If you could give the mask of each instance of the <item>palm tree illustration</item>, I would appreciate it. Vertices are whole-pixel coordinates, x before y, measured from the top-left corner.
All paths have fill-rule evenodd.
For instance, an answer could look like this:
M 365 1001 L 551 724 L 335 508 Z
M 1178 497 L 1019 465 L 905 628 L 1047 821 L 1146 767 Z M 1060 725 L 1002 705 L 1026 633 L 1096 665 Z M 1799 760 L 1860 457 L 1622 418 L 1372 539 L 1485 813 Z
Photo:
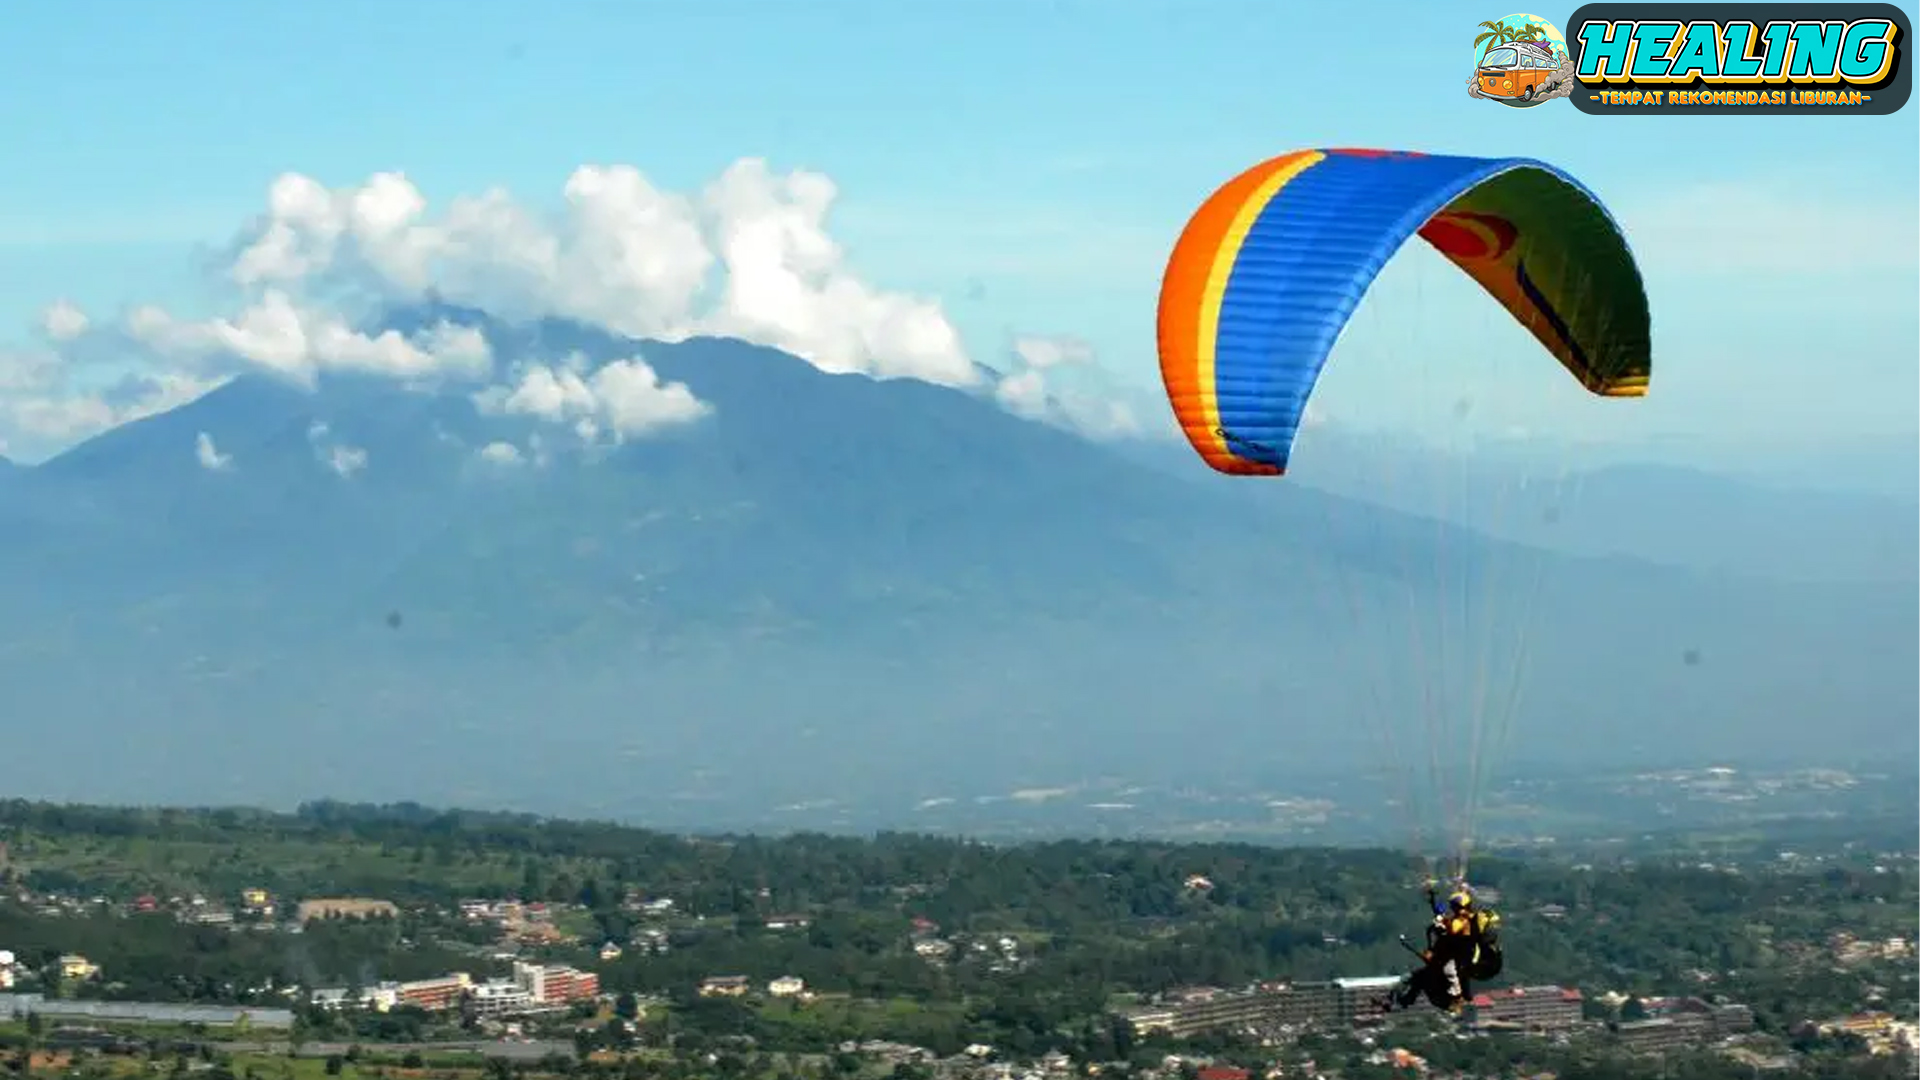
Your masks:
M 1550 52 L 1554 50 L 1541 25 L 1537 23 L 1531 23 L 1513 34 L 1512 41 L 1534 44 L 1543 47 Z
M 1484 30 L 1476 38 L 1474 44 L 1479 51 L 1479 55 L 1483 60 L 1486 53 L 1497 46 L 1505 44 L 1514 39 L 1514 32 L 1505 25 L 1503 21 L 1483 21 L 1478 25 Z
M 1521 42 L 1546 45 L 1546 37 L 1540 24 L 1530 22 L 1520 29 L 1511 28 L 1503 21 L 1484 21 L 1479 24 L 1483 31 L 1476 38 L 1474 43 L 1482 60 L 1490 49 L 1512 42 Z

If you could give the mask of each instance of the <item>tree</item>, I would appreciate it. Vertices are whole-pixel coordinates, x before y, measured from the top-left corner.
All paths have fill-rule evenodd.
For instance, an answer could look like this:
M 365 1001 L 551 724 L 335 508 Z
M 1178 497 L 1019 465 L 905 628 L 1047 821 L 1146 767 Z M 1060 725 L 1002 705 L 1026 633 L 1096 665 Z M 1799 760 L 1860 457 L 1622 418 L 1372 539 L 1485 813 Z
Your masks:
M 637 997 L 630 991 L 623 991 L 616 996 L 614 1002 L 614 1011 L 616 1015 L 623 1019 L 630 1021 L 636 1020 L 639 1015 L 639 1005 Z
M 344 1058 L 338 1054 L 331 1054 L 326 1057 L 324 1064 L 324 1070 L 327 1076 L 339 1076 L 344 1068 Z
M 1513 39 L 1513 32 L 1505 26 L 1503 22 L 1483 21 L 1479 25 L 1485 30 L 1475 38 L 1474 44 L 1479 55 L 1484 56 L 1486 52 Z

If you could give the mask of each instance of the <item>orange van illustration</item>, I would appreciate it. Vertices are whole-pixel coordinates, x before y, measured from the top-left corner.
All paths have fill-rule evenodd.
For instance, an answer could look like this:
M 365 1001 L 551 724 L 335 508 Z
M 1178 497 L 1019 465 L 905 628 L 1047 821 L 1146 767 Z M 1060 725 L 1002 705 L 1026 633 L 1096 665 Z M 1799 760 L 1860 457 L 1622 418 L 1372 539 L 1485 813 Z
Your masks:
M 1484 95 L 1494 98 L 1532 100 L 1547 88 L 1546 84 L 1556 75 L 1560 66 L 1550 48 L 1529 42 L 1513 41 L 1488 50 L 1480 63 L 1477 73 L 1479 88 Z

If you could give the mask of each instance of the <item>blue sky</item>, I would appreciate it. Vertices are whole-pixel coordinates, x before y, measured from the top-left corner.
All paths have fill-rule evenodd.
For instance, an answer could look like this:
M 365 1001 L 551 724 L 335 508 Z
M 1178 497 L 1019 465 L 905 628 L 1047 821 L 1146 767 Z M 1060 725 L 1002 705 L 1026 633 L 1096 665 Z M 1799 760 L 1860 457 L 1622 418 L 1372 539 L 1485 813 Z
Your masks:
M 1915 436 L 1920 343 L 1920 142 L 1914 105 L 1891 117 L 1594 117 L 1559 104 L 1517 111 L 1467 97 L 1463 64 L 1478 20 L 1508 13 L 1418 2 L 1372 5 L 1360 20 L 1341 7 L 1212 0 L 1173 2 L 742 0 L 266 4 L 181 0 L 164 6 L 81 0 L 14 11 L 0 42 L 9 167 L 0 171 L 0 311 L 23 333 L 57 295 L 103 314 L 134 301 L 205 307 L 196 270 L 262 203 L 272 178 L 293 169 L 335 186 L 400 169 L 434 201 L 499 185 L 530 202 L 554 202 L 570 170 L 583 163 L 632 163 L 663 187 L 693 191 L 744 155 L 827 173 L 840 187 L 833 228 L 863 275 L 881 285 L 939 296 L 976 357 L 993 363 L 1013 333 L 1073 335 L 1091 342 L 1117 379 L 1153 386 L 1153 304 L 1164 255 L 1187 215 L 1221 181 L 1254 161 L 1303 145 L 1368 145 L 1547 159 L 1580 177 L 1616 210 L 1645 264 L 1657 325 L 1655 390 L 1629 428 L 1655 455 L 1705 461 L 1804 460 Z M 1438 268 L 1411 258 L 1390 271 L 1342 350 L 1354 356 L 1325 386 L 1329 412 L 1384 423 L 1418 423 L 1419 403 L 1395 400 L 1394 365 L 1438 342 L 1491 334 L 1476 360 L 1541 360 Z M 1605 431 L 1615 419 L 1557 392 L 1554 406 L 1482 389 L 1523 426 Z

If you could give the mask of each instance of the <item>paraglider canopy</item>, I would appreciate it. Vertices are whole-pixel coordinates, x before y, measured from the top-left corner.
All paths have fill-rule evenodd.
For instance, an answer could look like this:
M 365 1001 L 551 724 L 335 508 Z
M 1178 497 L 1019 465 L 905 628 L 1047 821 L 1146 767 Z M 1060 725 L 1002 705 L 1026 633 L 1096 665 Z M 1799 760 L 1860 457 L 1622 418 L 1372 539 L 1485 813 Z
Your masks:
M 1284 475 L 1326 361 L 1386 263 L 1416 234 L 1498 303 L 1485 304 L 1468 289 L 1459 302 L 1499 320 L 1502 308 L 1541 347 L 1522 349 L 1536 363 L 1551 355 L 1592 396 L 1627 399 L 1645 394 L 1651 373 L 1650 317 L 1642 275 L 1620 229 L 1595 196 L 1568 174 L 1542 161 L 1349 148 L 1295 150 L 1256 165 L 1222 184 L 1188 220 L 1167 262 L 1158 306 L 1158 348 L 1163 382 L 1185 437 L 1213 470 L 1243 476 Z M 1573 441 L 1553 439 L 1496 463 L 1469 462 L 1489 423 L 1475 407 L 1472 363 L 1491 340 L 1431 334 L 1426 312 L 1390 306 L 1383 316 L 1406 336 L 1373 379 L 1447 406 L 1451 417 L 1411 454 L 1382 449 L 1371 458 L 1386 482 L 1340 491 L 1342 468 L 1359 471 L 1366 461 L 1335 464 L 1315 494 L 1292 487 L 1291 523 L 1314 506 L 1328 516 L 1324 533 L 1288 539 L 1306 546 L 1339 537 L 1328 556 L 1297 560 L 1287 597 L 1308 599 L 1321 586 L 1320 613 L 1286 612 L 1325 625 L 1326 662 L 1302 677 L 1326 678 L 1380 743 L 1384 775 L 1399 788 L 1387 802 L 1408 818 L 1411 851 L 1430 852 L 1428 829 L 1441 832 L 1463 880 L 1494 774 L 1532 665 L 1529 629 L 1542 587 L 1541 545 L 1500 542 L 1499 515 L 1534 508 L 1543 521 L 1557 521 L 1567 472 L 1535 488 L 1519 474 Z M 1414 499 L 1396 504 L 1395 472 L 1431 468 Z M 1462 498 L 1450 488 L 1509 481 L 1515 490 Z M 1337 618 L 1352 620 L 1353 634 L 1331 632 Z M 1405 637 L 1405 655 L 1392 655 L 1390 637 Z
M 1644 395 L 1650 374 L 1650 322 L 1642 277 L 1620 231 L 1598 200 L 1574 179 L 1549 164 L 1523 158 L 1479 158 L 1364 149 L 1317 149 L 1292 152 L 1254 166 L 1220 187 L 1190 219 L 1169 260 L 1159 300 L 1158 343 L 1163 382 L 1186 437 L 1212 468 L 1234 475 L 1284 474 L 1308 399 L 1334 342 L 1386 261 L 1416 233 L 1474 279 L 1592 393 L 1611 397 Z

